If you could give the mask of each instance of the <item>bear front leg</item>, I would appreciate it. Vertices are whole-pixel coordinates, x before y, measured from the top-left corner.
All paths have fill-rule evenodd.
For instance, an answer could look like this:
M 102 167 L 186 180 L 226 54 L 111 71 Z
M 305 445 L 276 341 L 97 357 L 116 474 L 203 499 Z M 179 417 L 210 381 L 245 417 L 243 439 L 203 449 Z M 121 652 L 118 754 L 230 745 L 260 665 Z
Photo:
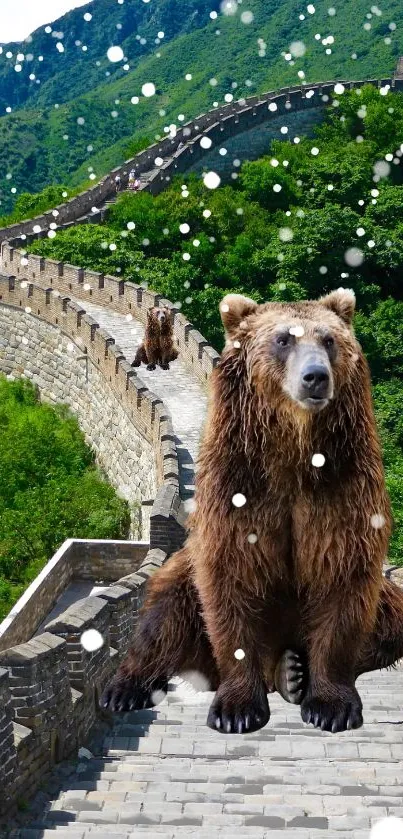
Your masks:
M 148 362 L 147 366 L 147 370 L 155 370 L 157 365 L 160 360 L 160 351 L 158 346 L 155 347 L 152 343 L 147 342 L 147 350 L 146 348 Z
M 133 367 L 137 367 L 141 365 L 141 363 L 147 363 L 148 360 L 147 357 L 146 351 L 144 345 L 142 344 L 138 349 L 136 353 L 135 357 L 131 365 Z
M 263 658 L 261 645 L 265 630 L 259 617 L 263 612 L 263 603 L 258 598 L 234 588 L 229 580 L 223 592 L 222 580 L 211 578 L 207 587 L 205 574 L 201 574 L 199 580 L 196 576 L 196 584 L 202 604 L 204 620 L 220 676 L 220 683 L 210 708 L 207 721 L 207 725 L 214 730 L 224 733 L 243 733 L 255 731 L 265 726 L 269 720 L 270 714 L 263 671 Z
M 306 694 L 301 704 L 301 714 L 303 721 L 323 730 L 337 732 L 361 727 L 363 723 L 361 699 L 355 686 L 358 658 L 364 639 L 375 623 L 377 603 L 377 587 L 373 579 L 367 582 L 357 580 L 343 591 L 323 598 L 320 604 L 309 610 L 309 624 L 307 641 L 309 676 Z
M 195 671 L 203 676 L 210 690 L 218 684 L 218 675 L 210 646 L 201 617 L 197 593 L 191 580 L 186 549 L 182 549 L 171 557 L 151 578 L 147 586 L 147 593 L 144 605 L 140 613 L 132 645 L 129 652 L 103 693 L 101 707 L 120 712 L 149 708 L 159 703 L 167 692 L 169 679 L 178 674 Z

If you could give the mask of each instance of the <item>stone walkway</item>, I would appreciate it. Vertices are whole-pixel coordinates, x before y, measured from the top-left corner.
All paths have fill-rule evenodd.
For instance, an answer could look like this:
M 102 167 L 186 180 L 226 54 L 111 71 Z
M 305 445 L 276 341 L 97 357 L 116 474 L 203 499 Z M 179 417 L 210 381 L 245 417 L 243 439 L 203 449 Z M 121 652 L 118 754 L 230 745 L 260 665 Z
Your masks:
M 174 431 L 176 436 L 180 471 L 180 483 L 181 495 L 184 500 L 193 495 L 194 481 L 194 465 L 197 456 L 200 434 L 207 408 L 207 396 L 201 385 L 180 358 L 172 362 L 168 371 L 158 368 L 149 372 L 144 364 L 135 371 L 151 391 L 161 398 L 171 415 Z M 91 304 L 85 301 L 84 306 L 90 315 L 96 319 L 100 326 L 109 332 L 130 363 L 133 359 L 136 351 L 143 338 L 144 326 L 136 320 L 128 321 L 126 316 L 105 308 Z
M 301 722 L 299 708 L 285 704 L 277 694 L 271 697 L 272 719 L 262 731 L 248 735 L 226 735 L 213 732 L 205 726 L 207 710 L 212 694 L 199 694 L 179 683 L 157 709 L 115 716 L 112 731 L 92 745 L 93 758 L 80 760 L 74 772 L 65 782 L 57 795 L 43 807 L 36 821 L 12 834 L 20 839 L 125 839 L 144 836 L 162 839 L 190 836 L 194 839 L 278 839 L 288 837 L 292 839 L 369 839 L 371 825 L 388 815 L 403 817 L 403 670 L 402 666 L 396 671 L 368 674 L 358 681 L 364 707 L 365 726 L 361 729 L 334 735 L 317 731 Z

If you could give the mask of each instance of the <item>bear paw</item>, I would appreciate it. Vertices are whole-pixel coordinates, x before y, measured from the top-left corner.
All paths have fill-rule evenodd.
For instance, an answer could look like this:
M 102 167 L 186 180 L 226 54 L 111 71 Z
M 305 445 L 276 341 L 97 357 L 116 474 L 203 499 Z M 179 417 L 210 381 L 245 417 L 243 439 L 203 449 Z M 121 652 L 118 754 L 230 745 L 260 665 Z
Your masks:
M 136 710 L 140 710 L 153 707 L 161 702 L 165 696 L 168 690 L 168 682 L 163 679 L 156 680 L 150 685 L 145 685 L 139 677 L 132 677 L 123 675 L 118 673 L 107 686 L 101 698 L 100 703 L 101 708 L 108 709 L 113 712 L 124 712 Z
M 359 695 L 355 688 L 343 688 L 340 692 L 342 696 L 338 695 L 333 699 L 327 700 L 311 695 L 307 696 L 302 702 L 301 709 L 301 717 L 305 723 L 311 723 L 317 728 L 334 733 L 361 727 L 363 725 L 362 708 L 362 703 Z
M 156 369 L 156 365 L 154 363 L 150 363 L 148 364 L 147 365 L 147 370 L 154 370 Z
M 170 369 L 169 364 L 170 363 L 161 363 L 161 368 L 165 370 L 169 370 Z
M 131 367 L 139 367 L 141 366 L 141 362 L 139 361 L 134 360 L 131 364 Z
M 214 730 L 223 733 L 230 733 L 239 734 L 251 732 L 261 729 L 266 725 L 270 717 L 270 712 L 266 693 L 263 686 L 252 693 L 249 699 L 239 700 L 239 691 L 233 690 L 230 694 L 223 683 L 218 690 L 210 707 L 207 720 L 207 725 Z
M 280 659 L 276 667 L 274 680 L 276 689 L 285 701 L 294 704 L 301 704 L 307 689 L 308 677 L 308 670 L 302 657 L 297 653 L 291 650 L 286 650 Z

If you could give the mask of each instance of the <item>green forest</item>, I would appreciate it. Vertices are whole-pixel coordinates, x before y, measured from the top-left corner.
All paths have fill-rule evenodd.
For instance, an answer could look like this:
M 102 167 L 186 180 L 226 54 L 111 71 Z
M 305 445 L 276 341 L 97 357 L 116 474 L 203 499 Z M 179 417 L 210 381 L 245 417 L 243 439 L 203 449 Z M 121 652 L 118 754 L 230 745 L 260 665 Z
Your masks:
M 341 285 L 355 289 L 358 307 L 354 328 L 371 366 L 375 406 L 382 439 L 388 487 L 393 505 L 395 524 L 389 561 L 403 563 L 403 298 L 401 279 L 403 267 L 403 182 L 401 160 L 403 148 L 403 94 L 382 96 L 371 86 L 341 95 L 312 139 L 302 139 L 300 143 L 274 141 L 266 156 L 257 161 L 244 163 L 234 184 L 209 191 L 197 176 L 178 178 L 167 191 L 155 198 L 146 193 L 122 195 L 108 213 L 106 224 L 77 226 L 58 233 L 56 238 L 32 242 L 31 251 L 144 284 L 174 302 L 219 351 L 222 347 L 223 336 L 218 311 L 219 300 L 227 291 L 243 292 L 261 302 L 268 300 L 285 301 L 312 298 Z M 181 233 L 180 225 L 188 225 L 190 231 Z
M 339 0 L 336 5 L 318 4 L 314 14 L 301 14 L 301 0 L 248 0 L 247 9 L 233 0 L 223 5 L 219 0 L 159 0 L 158 4 L 127 0 L 122 4 L 101 0 L 91 6 L 91 20 L 85 21 L 83 9 L 75 9 L 58 20 L 51 31 L 38 30 L 27 44 L 3 46 L 0 56 L 0 212 L 8 215 L 21 192 L 38 192 L 52 182 L 76 187 L 89 179 L 93 182 L 129 157 L 132 138 L 141 134 L 156 138 L 164 137 L 168 125 L 182 125 L 232 95 L 236 99 L 285 86 L 331 80 L 380 78 L 393 75 L 399 55 L 403 54 L 403 7 L 399 0 L 385 0 L 375 14 L 366 0 Z M 107 56 L 109 46 L 121 46 L 122 59 L 113 63 Z M 150 98 L 141 94 L 144 82 L 153 82 L 157 93 Z M 297 56 L 288 54 L 292 44 L 298 44 Z M 231 13 L 220 12 L 224 5 Z
M 22 380 L 11 381 L 0 375 L 0 621 L 6 616 L 12 606 L 66 538 L 89 538 L 120 539 L 128 537 L 130 517 L 126 502 L 118 498 L 114 490 L 103 478 L 94 463 L 94 454 L 86 444 L 77 422 L 63 405 L 56 408 L 40 403 L 37 392 L 30 382 Z

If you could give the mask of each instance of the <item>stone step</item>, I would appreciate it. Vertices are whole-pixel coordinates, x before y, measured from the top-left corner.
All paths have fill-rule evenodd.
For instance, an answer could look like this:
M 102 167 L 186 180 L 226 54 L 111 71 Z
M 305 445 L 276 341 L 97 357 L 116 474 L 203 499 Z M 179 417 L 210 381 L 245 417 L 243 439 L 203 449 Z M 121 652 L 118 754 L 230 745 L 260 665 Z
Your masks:
M 292 828 L 292 832 L 279 828 L 261 828 L 254 826 L 240 828 L 235 826 L 222 827 L 218 826 L 214 828 L 214 834 L 211 827 L 203 827 L 192 825 L 175 825 L 174 827 L 166 825 L 111 825 L 105 826 L 92 824 L 74 825 L 70 824 L 53 828 L 35 828 L 23 829 L 20 833 L 18 839 L 63 839 L 126 839 L 133 836 L 155 836 L 159 839 L 174 839 L 178 836 L 190 836 L 194 839 L 215 839 L 220 836 L 224 839 L 291 839 L 313 839 L 317 834 L 317 839 L 324 839 L 320 831 L 313 828 Z M 344 835 L 340 831 L 326 830 L 326 839 L 344 839 Z M 368 830 L 366 831 L 355 831 L 351 833 L 352 839 L 368 839 Z

